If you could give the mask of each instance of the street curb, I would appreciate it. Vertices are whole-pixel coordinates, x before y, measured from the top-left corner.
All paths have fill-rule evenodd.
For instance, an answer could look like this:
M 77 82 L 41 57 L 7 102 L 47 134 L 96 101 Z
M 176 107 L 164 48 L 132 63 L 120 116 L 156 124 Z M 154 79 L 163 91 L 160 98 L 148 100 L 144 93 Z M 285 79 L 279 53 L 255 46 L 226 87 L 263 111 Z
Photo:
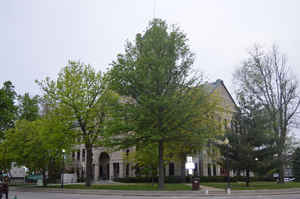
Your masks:
M 129 191 L 109 190 L 94 190 L 72 189 L 44 188 L 17 188 L 13 189 L 9 189 L 12 191 L 21 192 L 43 192 L 54 193 L 77 194 L 95 195 L 114 196 L 134 196 L 153 197 L 184 196 L 195 197 L 218 196 L 254 196 L 265 195 L 263 196 L 270 195 L 280 195 L 285 194 L 283 195 L 300 194 L 300 189 L 294 190 L 280 190 L 282 191 L 276 190 L 277 191 L 271 190 L 263 190 L 248 191 L 250 190 L 244 191 L 234 191 L 230 194 L 226 194 L 225 191 L 217 191 L 219 192 L 214 191 L 208 192 L 206 195 L 204 190 L 196 191 L 133 191 L 127 190 Z

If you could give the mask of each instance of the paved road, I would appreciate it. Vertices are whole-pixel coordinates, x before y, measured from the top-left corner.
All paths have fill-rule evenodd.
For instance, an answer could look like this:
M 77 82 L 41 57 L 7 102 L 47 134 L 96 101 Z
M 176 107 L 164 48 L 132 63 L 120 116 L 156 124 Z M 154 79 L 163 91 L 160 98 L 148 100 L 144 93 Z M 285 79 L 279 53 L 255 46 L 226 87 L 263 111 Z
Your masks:
M 77 194 L 58 193 L 36 192 L 25 192 L 11 191 L 9 195 L 9 199 L 14 199 L 15 194 L 16 195 L 18 199 L 121 199 L 119 198 L 126 199 L 141 199 L 139 198 L 146 199 L 191 199 L 195 198 L 206 199 L 230 199 L 234 198 L 239 199 L 299 199 L 300 195 L 298 194 L 276 195 L 272 196 L 268 195 L 244 196 L 229 195 L 227 196 L 203 196 L 205 195 L 198 196 L 194 195 L 186 196 L 135 196 L 110 195 L 103 195 Z

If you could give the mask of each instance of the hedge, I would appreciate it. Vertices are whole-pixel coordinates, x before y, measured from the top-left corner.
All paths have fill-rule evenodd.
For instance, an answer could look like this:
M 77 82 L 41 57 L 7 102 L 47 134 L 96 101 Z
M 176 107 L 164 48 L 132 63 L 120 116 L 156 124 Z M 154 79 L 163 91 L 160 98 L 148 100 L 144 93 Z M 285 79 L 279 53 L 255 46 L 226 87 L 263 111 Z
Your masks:
M 165 178 L 165 182 L 168 183 L 191 183 L 192 179 L 194 178 L 198 178 L 200 179 L 200 183 L 203 182 L 227 182 L 227 177 L 225 176 L 197 176 L 191 177 L 193 176 L 186 176 L 183 180 L 181 176 L 166 176 Z M 123 178 L 114 178 L 113 180 L 117 182 L 130 183 L 151 183 L 153 178 L 149 177 L 125 177 Z M 250 177 L 250 181 L 274 181 L 274 178 L 258 177 Z M 230 181 L 233 182 L 242 181 L 246 181 L 246 177 L 242 176 L 237 176 L 233 177 L 230 177 Z M 158 182 L 158 178 L 156 175 L 153 180 L 154 182 Z
M 116 178 L 112 179 L 117 182 L 130 183 L 150 183 L 153 182 L 151 181 L 158 182 L 158 178 L 157 176 L 152 179 L 151 177 L 132 177 Z M 186 181 L 185 177 L 183 180 L 180 176 L 166 176 L 165 178 L 165 182 L 168 183 L 181 183 Z

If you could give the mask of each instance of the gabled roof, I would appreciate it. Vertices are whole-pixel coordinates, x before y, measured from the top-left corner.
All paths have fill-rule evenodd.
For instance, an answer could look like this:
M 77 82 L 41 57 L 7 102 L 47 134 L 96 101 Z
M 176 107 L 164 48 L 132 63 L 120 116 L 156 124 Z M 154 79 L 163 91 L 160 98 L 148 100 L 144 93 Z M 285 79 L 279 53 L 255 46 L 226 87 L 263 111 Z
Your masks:
M 232 102 L 235 106 L 237 109 L 238 107 L 235 102 L 233 98 L 226 87 L 223 81 L 224 80 L 218 79 L 214 82 L 208 83 L 206 83 L 204 87 L 206 88 L 204 89 L 207 89 L 209 94 L 211 94 L 219 87 L 223 87 L 226 92 L 230 98 Z

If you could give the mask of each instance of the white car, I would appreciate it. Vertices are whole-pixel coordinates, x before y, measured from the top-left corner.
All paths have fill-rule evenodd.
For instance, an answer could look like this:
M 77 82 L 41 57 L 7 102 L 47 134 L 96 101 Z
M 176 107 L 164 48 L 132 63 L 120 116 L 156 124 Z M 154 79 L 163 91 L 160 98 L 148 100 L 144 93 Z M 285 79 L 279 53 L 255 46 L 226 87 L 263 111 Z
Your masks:
M 284 178 L 284 182 L 291 182 L 295 180 L 295 178 Z

